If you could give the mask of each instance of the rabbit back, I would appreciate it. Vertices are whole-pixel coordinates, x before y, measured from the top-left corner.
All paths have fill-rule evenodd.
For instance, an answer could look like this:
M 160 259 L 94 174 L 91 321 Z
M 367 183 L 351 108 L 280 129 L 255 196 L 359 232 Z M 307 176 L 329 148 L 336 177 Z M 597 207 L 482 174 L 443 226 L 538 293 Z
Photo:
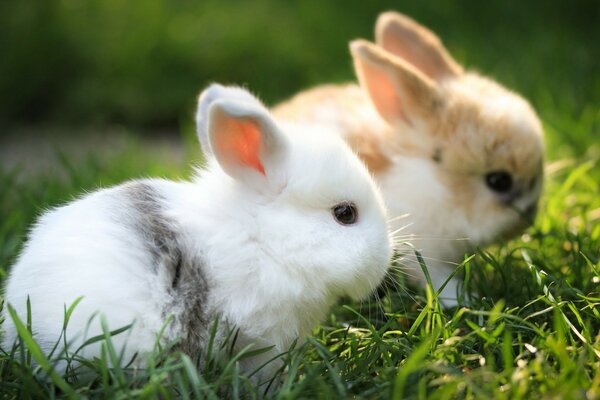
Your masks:
M 115 336 L 113 340 L 118 347 L 125 346 L 129 336 L 134 337 L 136 349 L 149 350 L 154 346 L 157 334 L 170 314 L 175 320 L 172 329 L 166 331 L 167 337 L 176 326 L 204 325 L 207 288 L 199 257 L 193 257 L 181 250 L 183 238 L 176 222 L 167 216 L 163 191 L 164 186 L 177 187 L 173 182 L 147 180 L 127 183 L 116 187 L 95 192 L 67 205 L 55 209 L 42 216 L 30 235 L 30 240 L 12 271 L 7 283 L 5 300 L 13 306 L 22 320 L 26 319 L 26 300 L 30 298 L 34 334 L 46 352 L 53 348 L 62 329 L 65 309 L 82 296 L 69 321 L 66 332 L 68 340 L 80 345 L 85 339 L 101 333 L 100 312 L 106 320 L 111 331 L 133 323 L 131 332 Z M 14 328 L 7 317 L 4 344 L 11 347 L 17 336 Z M 190 336 L 190 340 L 202 333 L 192 327 L 197 333 Z M 189 335 L 183 335 L 182 345 L 190 346 L 184 339 Z M 200 321 L 191 321 L 191 313 Z M 194 290 L 189 289 L 193 282 Z

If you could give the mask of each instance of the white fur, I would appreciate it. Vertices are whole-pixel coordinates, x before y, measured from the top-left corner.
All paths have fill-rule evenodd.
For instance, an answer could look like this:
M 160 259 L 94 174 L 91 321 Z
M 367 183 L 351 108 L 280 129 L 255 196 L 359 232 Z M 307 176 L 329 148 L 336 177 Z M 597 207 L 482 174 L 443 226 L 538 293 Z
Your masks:
M 265 161 L 266 177 L 255 172 L 253 179 L 239 180 L 225 173 L 216 158 L 210 158 L 208 168 L 199 172 L 193 183 L 152 180 L 143 181 L 161 195 L 165 215 L 178 224 L 184 243 L 182 252 L 205 260 L 204 273 L 210 287 L 206 307 L 241 329 L 239 348 L 251 343 L 276 346 L 271 355 L 286 351 L 294 339 L 304 337 L 325 315 L 330 305 L 343 294 L 358 298 L 368 295 L 379 284 L 386 272 L 390 256 L 390 245 L 382 200 L 366 169 L 339 138 L 313 129 L 301 129 L 292 125 L 280 129 L 273 125 L 273 135 L 286 139 L 285 155 L 273 169 Z M 125 185 L 95 192 L 44 214 L 31 232 L 29 240 L 8 278 L 5 299 L 25 320 L 27 295 L 31 298 L 33 331 L 43 350 L 49 351 L 55 343 L 63 323 L 63 307 L 83 296 L 69 323 L 68 334 L 72 350 L 82 343 L 89 317 L 101 311 L 112 330 L 135 321 L 127 346 L 127 356 L 152 349 L 158 331 L 165 322 L 164 305 L 177 300 L 168 289 L 170 282 L 163 272 L 153 273 L 144 240 L 119 222 L 130 218 L 124 199 Z M 357 224 L 344 226 L 334 220 L 330 208 L 344 200 L 354 201 L 360 211 Z M 237 101 L 226 88 L 212 86 L 203 98 Z M 17 335 L 10 318 L 6 314 L 4 346 L 11 346 Z M 212 118 L 201 98 L 199 125 L 200 135 L 206 135 L 203 118 Z M 257 100 L 249 109 L 253 118 L 270 118 L 265 109 L 257 110 Z M 99 334 L 100 328 L 97 318 L 89 327 L 88 337 Z M 114 337 L 118 349 L 124 346 L 127 336 Z M 178 333 L 176 327 L 167 331 L 167 339 L 173 339 Z M 98 356 L 99 347 L 92 347 L 85 355 Z M 244 108 L 246 103 L 238 101 L 236 107 Z
M 463 261 L 465 252 L 513 236 L 530 223 L 541 191 L 543 179 L 543 131 L 538 117 L 526 100 L 489 79 L 467 72 L 452 58 L 435 34 L 406 16 L 393 12 L 381 13 L 376 26 L 377 45 L 364 40 L 351 41 L 350 46 L 359 85 L 326 85 L 306 91 L 275 107 L 276 117 L 310 126 L 319 125 L 344 138 L 372 169 L 375 178 L 381 188 L 390 217 L 396 246 L 407 240 L 422 253 L 436 290 L 444 283 L 457 265 Z M 491 173 L 509 173 L 513 182 L 510 189 L 489 188 L 486 182 Z M 406 272 L 422 285 L 425 277 L 414 255 L 407 248 Z M 459 281 L 453 278 L 440 295 L 447 306 L 456 305 Z
M 475 243 L 488 243 L 496 231 L 496 227 L 486 225 L 499 223 L 496 220 L 480 221 L 474 225 L 463 213 L 448 209 L 448 203 L 453 191 L 438 179 L 437 166 L 429 159 L 390 152 L 389 156 L 393 163 L 389 169 L 382 173 L 375 175 L 385 202 L 390 218 L 389 228 L 397 239 L 395 244 L 397 249 L 406 254 L 402 261 L 405 271 L 411 280 L 424 282 L 424 276 L 412 248 L 422 253 L 435 289 L 440 288 L 454 268 L 460 263 L 463 256 Z M 320 125 L 326 128 L 327 132 L 336 133 L 341 137 L 345 137 L 348 131 L 354 131 L 368 120 L 374 125 L 382 124 L 382 128 L 372 132 L 384 132 L 387 127 L 371 105 L 366 103 L 360 112 L 349 117 L 341 110 L 328 105 L 307 121 L 301 121 L 308 126 Z M 456 294 L 460 284 L 457 279 L 451 279 L 439 297 L 448 305 L 456 305 Z M 422 142 L 430 139 L 414 131 L 413 136 L 420 137 Z
M 390 170 L 378 177 L 380 185 L 390 216 L 401 216 L 407 214 L 407 218 L 393 219 L 389 226 L 398 238 L 396 245 L 406 255 L 403 260 L 405 271 L 412 280 L 424 282 L 424 275 L 411 247 L 404 246 L 404 240 L 422 254 L 435 289 L 440 288 L 470 246 L 474 228 L 461 212 L 432 212 L 432 210 L 446 210 L 452 192 L 437 178 L 435 165 L 425 158 L 396 155 L 393 159 L 394 163 Z M 440 296 L 447 304 L 454 304 L 459 283 L 455 278 L 449 282 Z
M 497 202 L 495 195 L 486 187 L 482 178 L 465 176 L 464 181 L 472 180 L 480 182 L 473 204 L 473 213 L 482 217 L 474 219 L 466 215 L 464 211 L 448 206 L 457 190 L 441 180 L 440 167 L 428 156 L 438 144 L 435 137 L 428 133 L 422 121 L 414 119 L 411 126 L 402 124 L 392 130 L 393 134 L 402 136 L 408 140 L 413 148 L 405 150 L 389 144 L 390 127 L 381 117 L 372 104 L 367 94 L 358 86 L 349 86 L 340 87 L 342 97 L 353 99 L 351 103 L 332 96 L 311 104 L 293 116 L 281 115 L 282 119 L 304 124 L 308 127 L 320 126 L 330 134 L 336 134 L 350 141 L 352 132 L 368 131 L 371 135 L 381 135 L 377 140 L 380 150 L 392 161 L 389 167 L 375 173 L 374 177 L 379 185 L 390 217 L 390 228 L 394 235 L 397 249 L 406 254 L 403 262 L 404 270 L 412 280 L 422 284 L 426 281 L 422 270 L 407 242 L 422 253 L 435 289 L 439 289 L 459 263 L 463 261 L 465 253 L 479 246 L 487 245 L 519 224 L 519 214 L 510 209 L 492 216 L 485 214 L 485 207 Z M 503 91 L 504 96 L 495 97 L 482 102 L 482 112 L 495 116 L 509 114 L 524 131 L 541 128 L 528 104 L 516 96 Z M 543 181 L 540 177 L 533 188 L 515 201 L 515 206 L 522 210 L 538 201 Z M 439 296 L 447 306 L 456 305 L 460 281 L 453 277 Z M 447 90 L 466 90 L 463 84 L 447 81 Z M 535 133 L 523 138 L 516 137 L 515 140 L 538 140 Z M 482 136 L 488 132 L 476 132 Z

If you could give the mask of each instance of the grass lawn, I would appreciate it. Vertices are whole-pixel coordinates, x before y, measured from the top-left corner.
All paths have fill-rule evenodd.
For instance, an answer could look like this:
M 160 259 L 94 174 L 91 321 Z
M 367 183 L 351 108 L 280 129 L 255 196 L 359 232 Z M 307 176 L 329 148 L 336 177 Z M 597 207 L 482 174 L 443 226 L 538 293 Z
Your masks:
M 476 34 L 477 22 L 467 22 L 452 35 L 448 45 L 459 60 L 495 77 L 528 97 L 544 121 L 547 147 L 546 186 L 536 225 L 517 238 L 500 246 L 480 250 L 463 265 L 465 285 L 474 294 L 466 297 L 464 307 L 443 310 L 431 290 L 412 288 L 391 292 L 382 300 L 340 304 L 306 342 L 300 344 L 286 356 L 287 369 L 282 386 L 267 395 L 283 398 L 390 398 L 441 399 L 463 398 L 534 399 L 600 399 L 600 139 L 600 76 L 598 70 L 599 51 L 589 34 L 598 33 L 598 25 L 549 27 L 545 24 L 560 21 L 560 12 L 555 20 L 529 22 L 523 17 L 490 35 Z M 116 398 L 263 397 L 264 388 L 256 388 L 239 370 L 227 348 L 208 350 L 199 374 L 195 360 L 180 354 L 158 349 L 148 371 L 114 367 L 114 355 L 108 347 L 105 358 L 85 361 L 94 372 L 86 381 L 70 375 L 60 376 L 51 370 L 52 361 L 38 351 L 23 320 L 22 343 L 29 351 L 23 357 L 11 358 L 11 349 L 0 349 L 0 397 L 9 398 L 105 397 Z M 0 281 L 4 280 L 24 241 L 28 227 L 45 208 L 64 203 L 83 191 L 141 176 L 187 177 L 192 169 L 143 153 L 142 144 L 134 140 L 123 151 L 106 158 L 74 162 L 69 154 L 60 155 L 62 175 L 23 176 L 19 169 L 0 170 Z M 200 159 L 192 128 L 180 129 L 190 165 Z M 432 21 L 434 30 L 451 31 Z M 402 275 L 395 278 L 404 284 Z M 293 93 L 280 93 L 281 98 Z

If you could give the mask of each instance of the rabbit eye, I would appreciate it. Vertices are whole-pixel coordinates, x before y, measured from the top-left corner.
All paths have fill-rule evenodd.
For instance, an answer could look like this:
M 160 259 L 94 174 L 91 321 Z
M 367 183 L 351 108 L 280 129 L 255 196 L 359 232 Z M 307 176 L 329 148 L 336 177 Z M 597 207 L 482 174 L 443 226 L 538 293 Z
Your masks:
M 496 192 L 503 193 L 508 192 L 512 188 L 513 182 L 512 176 L 508 172 L 504 171 L 497 171 L 486 174 L 485 179 L 487 186 L 492 190 Z
M 356 207 L 354 203 L 348 202 L 343 202 L 338 204 L 332 208 L 332 213 L 337 222 L 343 225 L 350 225 L 356 223 L 358 216 L 358 212 Z

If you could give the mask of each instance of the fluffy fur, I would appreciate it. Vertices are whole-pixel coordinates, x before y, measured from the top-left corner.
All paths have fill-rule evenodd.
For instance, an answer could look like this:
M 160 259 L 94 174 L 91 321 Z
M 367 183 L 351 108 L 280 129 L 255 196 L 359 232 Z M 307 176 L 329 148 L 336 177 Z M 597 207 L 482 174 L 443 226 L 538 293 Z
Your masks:
M 212 321 L 217 317 L 240 330 L 237 346 L 275 347 L 263 360 L 287 350 L 295 338 L 302 338 L 324 317 L 330 305 L 343 294 L 358 298 L 368 295 L 385 276 L 391 252 L 383 203 L 365 167 L 338 137 L 310 129 L 276 125 L 263 105 L 245 90 L 212 85 L 200 96 L 197 130 L 210 155 L 207 170 L 199 170 L 194 182 L 178 182 L 156 179 L 129 182 L 116 187 L 100 190 L 44 214 L 39 220 L 7 281 L 5 300 L 15 308 L 20 318 L 26 319 L 26 298 L 30 297 L 34 335 L 46 352 L 54 346 L 63 325 L 63 309 L 83 295 L 68 324 L 67 337 L 72 352 L 87 338 L 100 333 L 99 318 L 89 319 L 97 313 L 104 315 L 111 330 L 133 323 L 130 334 L 113 337 L 118 348 L 126 347 L 126 357 L 153 349 L 158 331 L 172 317 L 162 340 L 179 339 L 180 348 L 195 357 L 206 342 Z M 343 201 L 352 201 L 358 208 L 358 222 L 344 226 L 335 220 L 331 208 Z M 9 349 L 17 337 L 10 317 L 6 314 L 4 347 Z M 88 346 L 83 355 L 98 356 L 99 347 Z M 262 364 L 249 362 L 248 369 Z
M 350 47 L 360 85 L 321 86 L 299 94 L 273 109 L 278 118 L 299 123 L 320 125 L 344 138 L 369 168 L 380 185 L 391 217 L 409 214 L 409 219 L 395 219 L 394 229 L 410 223 L 401 233 L 409 236 L 417 249 L 421 250 L 426 260 L 436 288 L 440 287 L 467 250 L 513 236 L 530 224 L 534 217 L 543 179 L 543 133 L 539 118 L 525 99 L 489 79 L 463 69 L 450 55 L 435 34 L 404 15 L 393 12 L 380 14 L 376 27 L 377 45 L 361 40 L 352 42 Z M 485 175 L 496 170 L 511 174 L 514 184 L 508 193 L 498 193 L 486 186 Z M 448 305 L 456 304 L 458 281 L 453 279 L 442 294 Z M 422 283 L 424 278 L 415 260 L 407 259 L 405 263 L 409 274 Z

